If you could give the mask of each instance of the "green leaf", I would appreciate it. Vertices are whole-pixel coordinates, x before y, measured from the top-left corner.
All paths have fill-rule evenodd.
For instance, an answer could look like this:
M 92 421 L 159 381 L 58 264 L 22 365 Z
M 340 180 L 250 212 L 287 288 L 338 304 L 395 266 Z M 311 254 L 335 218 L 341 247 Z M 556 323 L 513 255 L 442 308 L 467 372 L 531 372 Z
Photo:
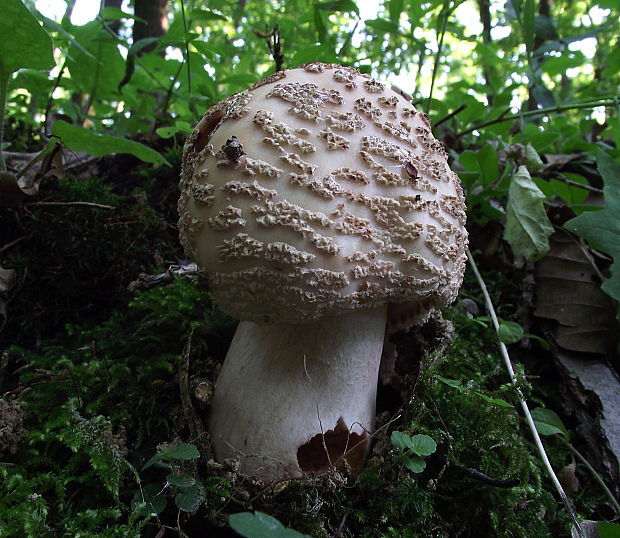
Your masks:
M 332 0 L 334 1 L 329 1 L 317 3 L 315 5 L 316 8 L 324 11 L 339 12 L 355 12 L 359 17 L 359 10 L 356 4 L 353 0 Z
M 141 517 L 146 517 L 152 514 L 158 514 L 164 511 L 166 504 L 166 497 L 161 492 L 161 488 L 154 484 L 147 484 L 140 490 L 135 491 L 131 504 L 132 509 L 138 513 Z
M 280 521 L 270 515 L 257 511 L 255 513 L 245 512 L 234 514 L 229 517 L 229 524 L 231 528 L 241 535 L 247 538 L 310 538 L 308 536 L 291 529 L 284 527 Z
M 392 445 L 397 448 L 401 450 L 412 449 L 412 440 L 410 436 L 399 431 L 393 431 L 390 438 Z
M 366 26 L 373 29 L 383 33 L 390 33 L 396 35 L 400 34 L 400 28 L 397 22 L 390 21 L 385 19 L 373 19 L 364 21 Z
M 52 129 L 52 133 L 60 138 L 65 146 L 74 151 L 87 153 L 97 156 L 102 156 L 117 153 L 128 153 L 133 155 L 145 162 L 170 165 L 165 158 L 156 151 L 142 144 L 129 140 L 108 135 L 96 134 L 82 127 L 72 125 L 61 120 L 55 123 Z
M 168 483 L 174 486 L 183 488 L 187 488 L 193 486 L 197 481 L 191 476 L 187 474 L 182 474 L 178 475 L 172 473 L 167 475 L 166 479 Z
M 602 210 L 586 212 L 565 223 L 564 227 L 587 240 L 590 246 L 594 249 L 599 250 L 611 256 L 614 260 L 611 266 L 611 277 L 603 283 L 602 288 L 605 292 L 617 301 L 620 301 L 620 168 L 620 164 L 612 159 L 609 155 L 601 150 L 597 150 L 597 165 L 604 182 L 604 192 L 605 206 Z
M 317 44 L 313 45 L 310 45 L 301 49 L 297 50 L 291 61 L 292 66 L 315 61 L 319 61 L 329 63 L 333 63 L 337 61 L 333 49 L 326 45 L 322 44 Z
M 427 456 L 435 452 L 437 448 L 437 444 L 429 435 L 420 434 L 414 435 L 411 439 L 411 448 L 416 455 L 421 456 Z
M 457 380 L 451 379 L 446 378 L 435 374 L 434 378 L 449 386 L 457 389 L 461 390 L 465 387 L 463 387 L 461 382 Z
M 505 344 L 511 344 L 515 343 L 519 341 L 523 338 L 524 330 L 518 323 L 510 321 L 501 321 L 497 332 L 500 341 Z
M 165 457 L 171 459 L 189 460 L 196 459 L 200 458 L 200 454 L 197 447 L 195 445 L 187 443 L 184 443 L 170 447 L 161 453 L 159 455 L 165 454 Z
M 479 397 L 486 402 L 490 404 L 495 405 L 502 407 L 511 408 L 515 406 L 506 401 L 500 398 L 492 398 L 485 394 L 477 391 L 473 393 Z
M 420 457 L 413 456 L 405 459 L 403 464 L 406 468 L 415 473 L 420 473 L 424 471 L 426 467 L 426 462 Z
M 529 56 L 533 52 L 533 48 L 535 36 L 536 0 L 525 0 L 523 8 L 522 20 L 523 38 Z
M 535 172 L 539 170 L 544 167 L 544 164 L 540 157 L 538 153 L 531 143 L 528 143 L 526 146 L 524 163 L 530 173 Z
M 194 40 L 191 44 L 197 51 L 208 59 L 213 61 L 218 59 L 217 58 L 222 54 L 204 41 Z
M 532 180 L 526 166 L 519 166 L 512 178 L 509 189 L 507 208 L 506 226 L 504 234 L 504 238 L 510 243 L 515 255 L 523 255 L 529 260 L 539 259 L 549 251 L 549 237 L 553 232 L 553 228 L 547 216 L 543 203 L 545 196 Z
M 210 10 L 206 9 L 194 9 L 189 16 L 190 21 L 194 23 L 208 23 L 212 21 L 226 21 L 229 19 L 222 15 Z
M 6 80 L 10 74 L 22 68 L 28 68 L 40 70 L 51 69 L 55 64 L 52 52 L 52 41 L 50 37 L 31 13 L 20 0 L 2 0 L 2 13 L 0 17 L 0 80 Z
M 597 522 L 597 528 L 600 538 L 620 538 L 620 525 L 616 523 L 609 522 L 603 521 Z
M 458 160 L 463 167 L 470 171 L 480 171 L 480 163 L 476 153 L 470 150 L 466 150 L 460 154 Z
M 531 410 L 531 414 L 538 433 L 542 435 L 551 435 L 560 434 L 568 441 L 568 431 L 557 414 L 551 410 L 539 407 Z
M 120 9 L 116 7 L 109 6 L 102 9 L 100 14 L 103 18 L 108 19 L 133 19 L 142 22 L 146 24 L 145 20 L 130 13 L 125 12 Z
M 181 491 L 175 495 L 175 504 L 179 510 L 186 512 L 196 512 L 200 506 L 201 503 L 204 499 L 204 488 L 199 483 L 195 483 L 191 486 L 181 488 Z
M 477 159 L 479 164 L 479 168 L 481 172 L 481 180 L 484 185 L 488 185 L 497 179 L 499 172 L 499 167 L 497 153 L 494 147 L 489 144 L 485 144 L 477 154 Z
M 71 45 L 69 49 L 66 64 L 71 76 L 72 81 L 76 83 L 79 89 L 85 93 L 93 94 L 96 98 L 113 99 L 119 97 L 118 86 L 124 76 L 125 70 L 125 62 L 116 44 L 115 40 L 103 27 L 101 21 L 92 21 L 85 25 L 72 28 L 76 42 Z M 79 43 L 79 48 L 75 43 Z

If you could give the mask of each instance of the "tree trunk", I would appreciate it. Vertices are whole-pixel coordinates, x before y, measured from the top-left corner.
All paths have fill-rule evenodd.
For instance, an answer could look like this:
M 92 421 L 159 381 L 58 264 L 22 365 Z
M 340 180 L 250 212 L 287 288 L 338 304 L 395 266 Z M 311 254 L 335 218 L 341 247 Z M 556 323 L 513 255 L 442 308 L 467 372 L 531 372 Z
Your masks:
M 121 27 L 121 19 L 116 19 L 106 24 L 110 31 L 117 35 L 118 35 Z M 104 0 L 102 8 L 113 7 L 121 9 L 122 4 L 122 0 Z
M 160 37 L 164 35 L 168 28 L 168 0 L 135 0 L 134 5 L 134 12 L 135 16 L 145 20 L 144 22 L 138 20 L 134 21 L 133 34 L 134 43 L 142 39 L 150 37 Z M 146 52 L 153 49 L 154 45 L 143 49 Z

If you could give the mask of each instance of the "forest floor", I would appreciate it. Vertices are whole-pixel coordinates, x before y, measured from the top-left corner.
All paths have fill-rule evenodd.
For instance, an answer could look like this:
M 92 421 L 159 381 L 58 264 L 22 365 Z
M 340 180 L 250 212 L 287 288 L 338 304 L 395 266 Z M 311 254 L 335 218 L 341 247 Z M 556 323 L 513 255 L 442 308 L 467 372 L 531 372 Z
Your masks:
M 236 323 L 211 304 L 206 286 L 192 274 L 179 244 L 176 229 L 180 148 L 161 148 L 172 167 L 153 167 L 123 156 L 99 159 L 65 177 L 45 179 L 35 201 L 0 208 L 1 303 L 0 429 L 0 536 L 233 536 L 228 521 L 229 514 L 258 511 L 274 517 L 284 526 L 312 536 L 569 536 L 571 521 L 546 474 L 518 405 L 522 393 L 535 411 L 551 461 L 581 520 L 613 520 L 615 508 L 587 465 L 591 465 L 618 496 L 617 426 L 613 421 L 615 366 L 602 349 L 576 351 L 543 310 L 553 301 L 541 302 L 541 282 L 556 270 L 554 265 L 516 263 L 502 241 L 498 222 L 470 222 L 471 248 L 501 319 L 525 328 L 525 336 L 508 347 L 517 372 L 518 388 L 510 382 L 477 280 L 469 270 L 457 303 L 422 326 L 392 336 L 383 353 L 395 363 L 379 384 L 376 435 L 365 471 L 354 478 L 342 464 L 322 475 L 269 486 L 238 474 L 233 466 L 213 462 L 204 423 L 209 399 Z M 404 449 L 394 431 L 408 438 L 421 434 L 433 439 L 436 449 L 419 457 Z M 258 530 L 275 522 L 250 515 L 249 526 Z M 556 237 L 558 257 L 568 247 Z M 299 536 L 283 527 L 279 536 Z

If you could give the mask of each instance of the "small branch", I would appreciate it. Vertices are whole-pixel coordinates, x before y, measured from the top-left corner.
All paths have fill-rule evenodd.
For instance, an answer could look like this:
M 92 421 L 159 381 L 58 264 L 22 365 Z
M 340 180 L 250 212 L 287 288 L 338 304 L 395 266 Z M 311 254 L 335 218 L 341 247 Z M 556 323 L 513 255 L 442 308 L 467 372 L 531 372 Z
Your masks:
M 116 207 L 112 206 L 95 203 L 81 201 L 69 202 L 47 202 L 44 201 L 40 202 L 32 202 L 21 205 L 28 207 L 33 206 L 83 206 L 96 208 L 113 210 Z
M 601 107 L 607 107 L 616 106 L 616 102 L 612 99 L 605 99 L 597 101 L 563 105 L 559 105 L 555 107 L 544 108 L 526 111 L 511 115 L 502 114 L 498 117 L 456 134 L 457 138 L 471 133 L 482 128 L 499 123 L 528 117 L 532 117 L 540 115 L 544 115 L 571 110 Z
M 4 125 L 4 121 L 6 105 L 8 90 L 9 77 L 8 74 L 3 81 L 0 75 L 0 171 L 7 171 L 6 164 L 3 157 L 3 147 Z
M 557 477 L 549 460 L 533 420 L 527 403 L 523 397 L 505 344 L 498 340 L 500 351 L 511 380 L 512 384 L 516 387 L 522 409 L 528 426 L 534 439 L 535 444 L 537 448 L 551 480 L 570 516 L 580 538 L 585 538 L 585 534 L 578 518 L 567 495 L 564 491 Z M 496 332 L 499 330 L 499 323 L 489 292 L 472 256 L 471 252 L 467 250 L 468 260 L 484 296 L 487 309 L 491 318 Z
M 508 479 L 504 480 L 491 477 L 477 470 L 472 468 L 454 464 L 449 465 L 455 469 L 466 474 L 475 480 L 476 480 L 487 485 L 503 488 L 509 488 L 518 486 L 521 482 L 517 479 Z
M 432 73 L 431 84 L 428 97 L 426 104 L 425 111 L 427 115 L 429 114 L 432 102 L 432 98 L 435 85 L 436 77 L 438 72 L 447 25 L 448 19 L 453 10 L 450 7 L 451 0 L 444 0 L 444 4 L 442 8 L 442 14 L 445 12 L 442 20 L 438 45 L 438 49 L 436 54 Z
M 465 109 L 469 105 L 465 104 L 460 105 L 460 106 L 450 113 L 434 123 L 434 127 L 436 127 L 449 120 L 458 114 Z
M 0 253 L 11 248 L 25 239 L 26 239 L 26 236 L 22 236 L 0 247 Z
M 587 184 L 583 184 L 576 181 L 571 180 L 565 177 L 565 176 L 561 174 L 553 178 L 563 182 L 568 185 L 578 187 L 593 193 L 599 194 L 603 194 L 604 190 Z
M 192 439 L 196 441 L 205 462 L 211 457 L 210 451 L 207 444 L 204 442 L 206 435 L 202 422 L 195 409 L 191 401 L 191 397 L 189 393 L 189 368 L 191 352 L 191 347 L 193 335 L 193 328 L 189 334 L 187 342 L 184 348 L 181 360 L 178 367 L 178 378 L 180 394 L 183 411 Z
M 353 29 L 352 30 L 347 36 L 347 37 L 340 48 L 336 53 L 336 57 L 339 58 L 349 46 L 353 36 L 357 30 L 358 26 L 360 22 L 360 19 L 358 19 L 355 24 Z
M 53 94 L 57 89 L 60 85 L 62 78 L 66 65 L 66 58 L 62 65 L 56 78 L 53 86 L 50 92 L 44 115 L 44 118 L 42 128 L 42 132 L 43 136 L 47 139 L 48 135 L 48 130 L 49 118 L 52 108 L 54 104 Z
M 265 33 L 254 29 L 253 31 L 256 36 L 263 39 L 266 39 L 267 46 L 274 61 L 276 72 L 281 71 L 283 66 L 284 58 L 281 47 L 280 32 L 279 25 L 276 24 L 270 32 Z
M 191 76 L 191 72 L 189 50 L 188 29 L 184 2 L 185 1 L 181 0 L 181 10 L 184 32 L 184 43 L 185 61 L 187 66 L 188 88 L 188 92 L 190 97 L 189 106 L 190 104 L 190 109 L 197 117 L 198 115 L 193 96 Z

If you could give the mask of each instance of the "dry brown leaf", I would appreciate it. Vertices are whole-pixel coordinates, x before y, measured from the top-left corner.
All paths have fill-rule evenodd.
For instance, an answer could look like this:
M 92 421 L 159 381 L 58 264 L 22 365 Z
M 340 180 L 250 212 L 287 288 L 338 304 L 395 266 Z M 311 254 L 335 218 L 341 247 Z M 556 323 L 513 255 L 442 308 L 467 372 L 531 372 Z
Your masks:
M 8 168 L 17 172 L 0 172 L 0 206 L 11 207 L 18 205 L 28 196 L 32 196 L 37 194 L 42 181 L 51 177 L 63 177 L 67 171 L 76 175 L 80 173 L 91 173 L 90 167 L 100 159 L 89 154 L 66 151 L 59 145 L 55 145 L 44 154 L 32 153 L 3 152 Z
M 570 495 L 577 493 L 580 489 L 580 482 L 576 474 L 576 462 L 573 460 L 571 464 L 567 465 L 557 472 L 557 477 L 566 493 Z
M 594 267 L 580 244 L 572 237 L 566 233 L 555 232 L 550 239 L 551 250 L 548 255 L 539 261 L 536 268 L 537 294 L 537 305 L 534 314 L 539 317 L 558 321 L 554 336 L 559 346 L 572 351 L 602 354 L 606 354 L 614 349 L 617 341 L 617 323 L 615 319 L 615 310 L 611 300 L 600 288 L 600 280 Z

